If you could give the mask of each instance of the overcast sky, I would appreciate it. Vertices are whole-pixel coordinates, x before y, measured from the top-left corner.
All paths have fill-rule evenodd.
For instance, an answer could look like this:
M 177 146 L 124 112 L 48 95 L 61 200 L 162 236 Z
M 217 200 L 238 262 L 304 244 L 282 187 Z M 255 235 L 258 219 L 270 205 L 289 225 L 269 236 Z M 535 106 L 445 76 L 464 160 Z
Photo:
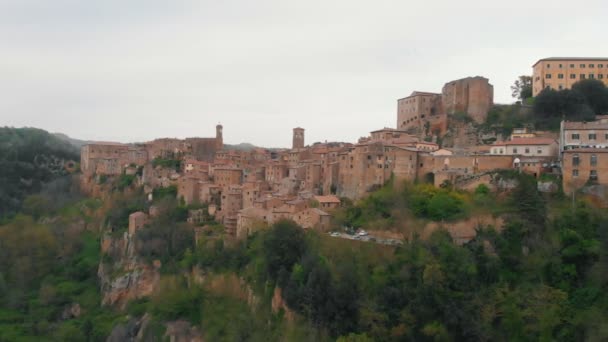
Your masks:
M 130 142 L 165 137 L 213 136 L 217 122 L 224 124 L 224 139 L 227 143 L 250 142 L 261 146 L 288 147 L 291 143 L 291 130 L 298 125 L 306 129 L 306 143 L 328 140 L 352 142 L 372 130 L 396 125 L 396 100 L 416 90 L 439 92 L 444 82 L 469 76 L 486 76 L 494 86 L 496 103 L 512 102 L 510 86 L 519 74 L 532 74 L 531 65 L 540 58 L 554 56 L 608 56 L 606 44 L 608 0 L 578 1 L 562 7 L 555 0 L 465 1 L 257 0 L 184 1 L 172 0 L 0 0 L 0 126 L 30 126 L 67 134 L 74 138 Z

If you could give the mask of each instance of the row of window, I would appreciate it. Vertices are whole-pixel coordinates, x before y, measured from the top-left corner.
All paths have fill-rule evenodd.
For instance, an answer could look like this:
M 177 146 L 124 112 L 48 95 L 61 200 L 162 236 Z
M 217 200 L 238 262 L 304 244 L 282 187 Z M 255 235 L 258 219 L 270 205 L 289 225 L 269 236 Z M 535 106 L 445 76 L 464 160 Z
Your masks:
M 409 100 L 402 101 L 402 103 L 413 103 L 417 102 L 417 99 L 419 98 L 413 98 L 411 99 L 407 99 Z M 426 102 L 426 98 L 424 97 L 422 97 L 422 102 Z
M 586 64 L 579 64 L 580 69 L 581 68 L 585 68 L 586 66 Z M 594 68 L 595 66 L 595 64 L 588 64 L 589 69 L 590 68 Z M 598 69 L 599 68 L 603 68 L 604 66 L 604 64 L 597 64 Z M 570 69 L 575 67 L 575 64 L 569 64 Z M 558 64 L 559 69 L 560 68 L 563 68 L 563 64 Z M 551 64 L 546 64 L 547 68 L 550 68 L 551 66 Z
M 590 170 L 589 179 L 593 180 L 597 180 L 598 177 L 597 170 Z M 579 170 L 577 169 L 573 169 L 572 172 L 572 176 L 574 177 L 578 177 L 579 175 Z
M 530 154 L 530 148 L 526 147 L 524 150 L 524 154 Z M 517 147 L 515 147 L 512 149 L 512 153 L 516 154 L 519 153 Z M 542 154 L 542 148 L 538 147 L 536 150 L 537 154 Z M 503 154 L 504 152 L 505 151 L 501 148 L 498 150 L 499 154 Z
M 572 133 L 571 135 L 571 139 L 574 140 L 580 140 L 580 134 L 578 133 Z M 589 133 L 588 136 L 588 140 L 596 140 L 597 138 L 597 134 L 595 133 Z M 608 133 L 607 133 L 605 134 L 604 135 L 604 139 L 608 140 Z
M 580 165 L 580 159 L 578 154 L 574 154 L 572 160 L 572 164 L 573 166 L 577 166 Z M 590 157 L 590 166 L 597 166 L 597 155 L 593 154 Z
M 582 81 L 582 79 L 586 79 L 588 75 L 589 80 L 590 79 L 594 79 L 596 78 L 595 74 L 591 73 L 587 75 L 585 74 L 580 74 L 579 77 Z M 552 79 L 552 74 L 548 73 L 544 75 L 546 79 Z M 573 73 L 569 75 L 570 80 L 571 79 L 576 79 L 576 74 Z M 604 79 L 604 74 L 598 74 L 596 79 Z M 564 79 L 564 74 L 557 74 L 557 78 L 560 79 Z M 605 77 L 608 78 L 608 75 Z M 537 79 L 538 81 L 538 76 Z

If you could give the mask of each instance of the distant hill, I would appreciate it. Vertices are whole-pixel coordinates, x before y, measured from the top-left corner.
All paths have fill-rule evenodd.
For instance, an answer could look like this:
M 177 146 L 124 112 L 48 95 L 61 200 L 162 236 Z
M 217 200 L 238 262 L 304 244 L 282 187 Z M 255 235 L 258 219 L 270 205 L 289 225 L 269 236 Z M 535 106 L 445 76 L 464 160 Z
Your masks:
M 65 134 L 61 133 L 52 133 L 55 137 L 60 138 L 59 139 L 69 143 L 78 149 L 85 145 L 94 142 L 92 141 L 75 139 L 70 137 Z
M 224 144 L 224 148 L 226 149 L 230 149 L 244 151 L 249 151 L 258 148 L 258 147 L 252 144 L 248 143 L 239 143 L 241 144 L 232 145 L 228 144 Z
M 0 219 L 11 216 L 19 210 L 24 199 L 28 195 L 40 192 L 44 185 L 49 183 L 68 174 L 64 166 L 67 161 L 79 161 L 79 149 L 72 143 L 58 137 L 43 130 L 34 128 L 22 128 L 0 127 Z

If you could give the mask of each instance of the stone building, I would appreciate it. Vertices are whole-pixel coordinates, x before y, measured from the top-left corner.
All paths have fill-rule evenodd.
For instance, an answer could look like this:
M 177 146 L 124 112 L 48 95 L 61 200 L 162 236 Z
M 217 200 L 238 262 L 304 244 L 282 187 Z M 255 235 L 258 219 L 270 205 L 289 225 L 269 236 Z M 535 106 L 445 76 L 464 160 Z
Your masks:
M 562 121 L 560 125 L 560 151 L 577 148 L 608 148 L 608 117 L 599 115 L 597 121 L 585 122 L 578 122 Z
M 423 124 L 431 116 L 439 115 L 442 112 L 441 107 L 441 94 L 426 92 L 415 91 L 409 96 L 398 100 L 397 130 L 406 130 L 417 129 L 421 132 L 423 129 Z
M 397 119 L 397 129 L 428 136 L 436 134 L 443 135 L 447 130 L 447 124 L 449 117 L 458 113 L 466 114 L 478 123 L 484 122 L 488 112 L 493 105 L 493 88 L 488 79 L 480 76 L 475 76 L 451 81 L 444 84 L 441 94 L 415 91 L 409 96 L 398 100 Z
M 587 185 L 608 185 L 608 149 L 600 148 L 578 148 L 565 150 L 562 155 L 562 166 L 563 188 L 565 193 L 567 194 L 580 189 Z
M 90 176 L 95 174 L 106 175 L 120 175 L 126 167 L 132 164 L 139 166 L 144 165 L 148 159 L 148 155 L 146 149 L 139 145 L 130 145 L 118 143 L 106 142 L 100 142 L 84 145 L 81 149 L 81 170 L 85 175 Z
M 139 211 L 133 213 L 129 215 L 129 224 L 128 231 L 130 236 L 133 236 L 136 232 L 138 230 L 144 227 L 147 222 L 148 218 L 148 215 L 143 212 Z
M 241 169 L 229 167 L 221 167 L 219 168 L 215 168 L 213 176 L 214 182 L 217 186 L 222 187 L 233 185 L 238 185 L 242 184 L 243 176 L 243 170 Z
M 391 177 L 394 173 L 397 182 L 406 179 L 413 181 L 416 177 L 417 150 L 413 148 L 390 145 L 380 142 L 366 142 L 368 143 L 358 144 L 339 155 L 339 169 L 337 189 L 337 195 L 352 198 L 359 198 L 368 192 L 378 188 L 385 184 Z
M 600 58 L 584 57 L 551 57 L 538 60 L 532 67 L 533 69 L 532 96 L 537 96 L 543 89 L 548 88 L 557 90 L 570 89 L 575 82 L 586 79 L 598 79 L 608 86 L 608 58 L 604 57 Z
M 590 122 L 574 122 L 562 121 L 560 125 L 560 140 L 561 162 L 564 192 L 568 193 L 582 188 L 587 185 L 608 185 L 608 117 L 604 116 L 596 116 L 597 120 Z
M 543 138 L 519 138 L 508 141 L 494 143 L 491 148 L 490 154 L 495 155 L 511 155 L 531 157 L 531 156 L 538 157 L 557 159 L 558 155 L 558 143 L 555 139 Z
M 489 111 L 493 105 L 493 88 L 488 79 L 480 76 L 469 77 L 449 82 L 444 85 L 442 91 L 442 103 L 443 109 L 448 116 L 458 113 L 465 113 L 473 119 L 477 123 L 483 123 L 485 120 Z
M 322 210 L 330 210 L 335 209 L 339 207 L 341 202 L 339 198 L 337 196 L 333 195 L 326 195 L 324 196 L 314 196 L 314 198 L 319 204 L 319 208 Z

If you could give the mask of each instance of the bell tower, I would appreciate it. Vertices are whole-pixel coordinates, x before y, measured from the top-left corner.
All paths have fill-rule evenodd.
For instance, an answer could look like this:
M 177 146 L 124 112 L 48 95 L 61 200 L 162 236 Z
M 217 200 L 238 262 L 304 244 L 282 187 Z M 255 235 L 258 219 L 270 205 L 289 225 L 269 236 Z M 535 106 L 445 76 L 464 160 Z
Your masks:
M 292 149 L 299 149 L 304 148 L 305 144 L 304 135 L 304 129 L 299 127 L 293 129 Z
M 216 127 L 216 144 L 217 150 L 222 150 L 223 148 L 223 126 L 220 124 L 219 123 Z

